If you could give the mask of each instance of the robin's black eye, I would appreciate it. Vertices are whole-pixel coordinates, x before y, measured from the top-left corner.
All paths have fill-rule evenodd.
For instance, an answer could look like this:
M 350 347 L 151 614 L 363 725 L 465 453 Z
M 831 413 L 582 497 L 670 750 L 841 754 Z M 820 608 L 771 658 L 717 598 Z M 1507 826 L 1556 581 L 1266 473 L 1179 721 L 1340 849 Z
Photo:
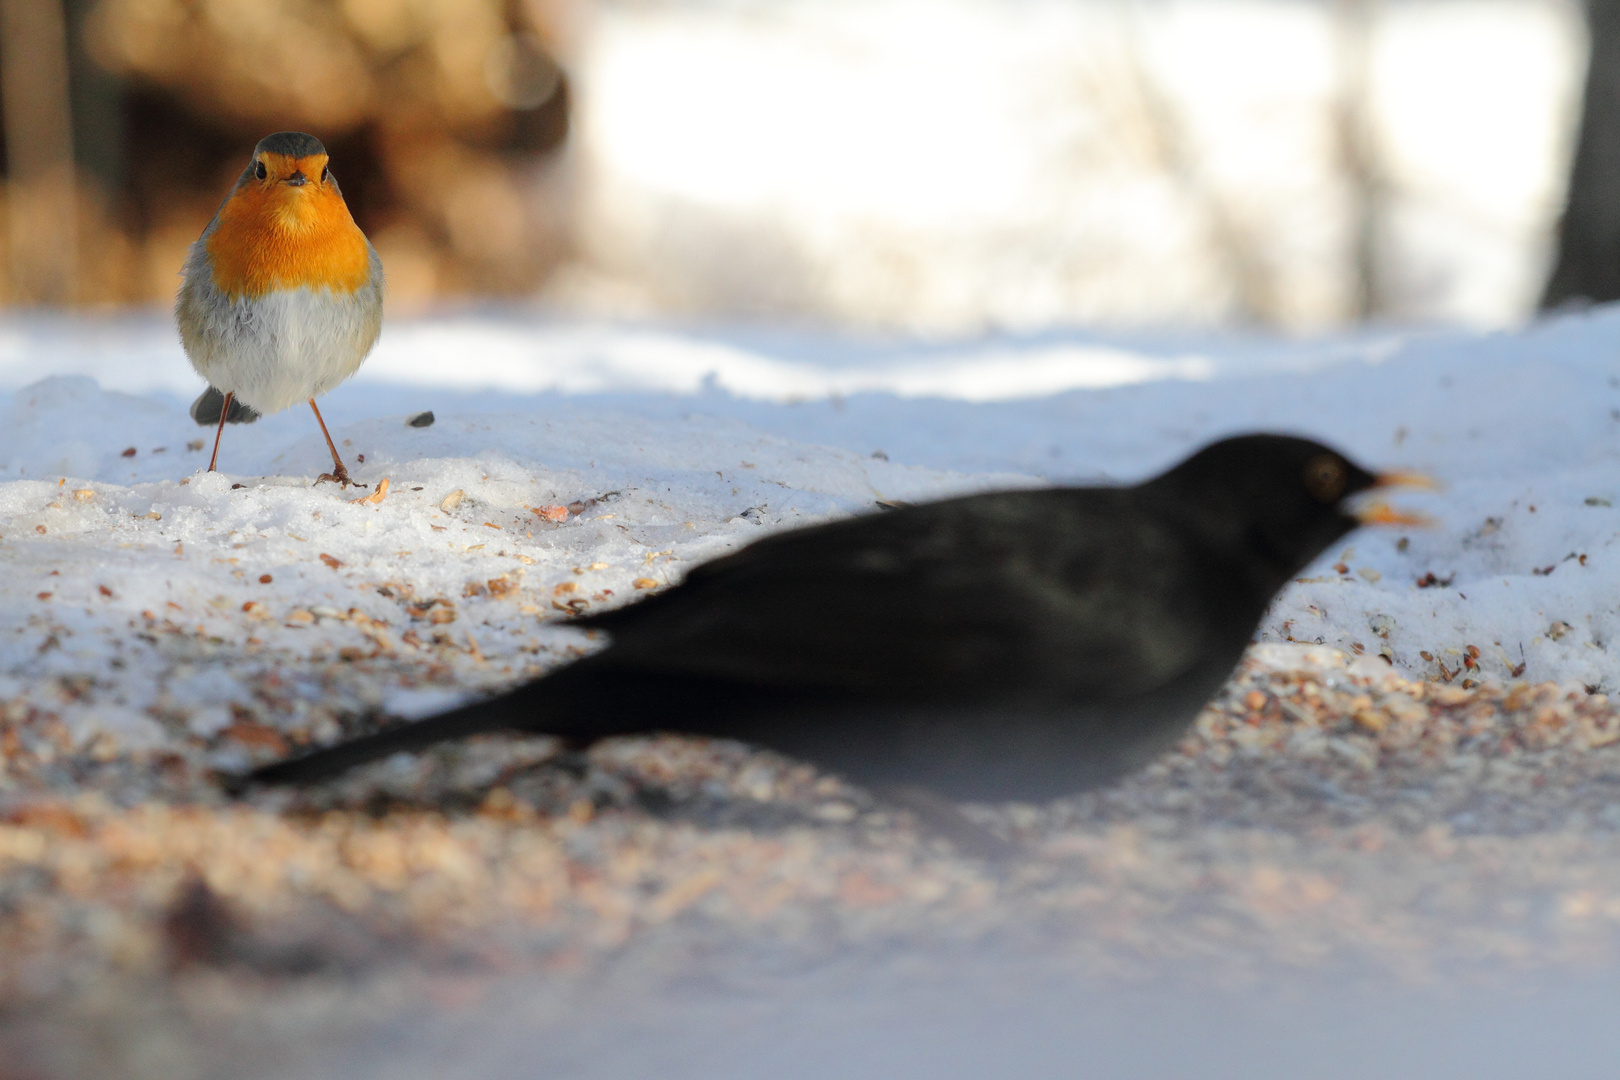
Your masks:
M 263 161 L 256 161 L 254 168 L 254 174 L 258 180 L 265 180 L 267 176 L 267 170 Z
M 1336 457 L 1327 455 L 1320 455 L 1307 462 L 1304 473 L 1304 483 L 1310 494 L 1323 503 L 1332 503 L 1338 501 L 1344 492 L 1347 480 L 1347 473 L 1343 462 Z
M 327 182 L 330 178 L 330 170 L 328 166 L 323 166 L 322 172 L 320 178 L 323 183 Z

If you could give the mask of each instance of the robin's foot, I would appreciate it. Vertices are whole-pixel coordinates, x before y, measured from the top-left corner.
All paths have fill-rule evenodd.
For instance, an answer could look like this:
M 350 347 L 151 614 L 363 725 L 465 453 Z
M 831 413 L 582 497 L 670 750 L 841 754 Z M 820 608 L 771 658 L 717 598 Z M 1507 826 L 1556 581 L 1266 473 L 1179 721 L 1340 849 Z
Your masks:
M 317 486 L 323 482 L 335 482 L 339 484 L 341 489 L 351 486 L 362 487 L 368 487 L 369 485 L 356 482 L 351 479 L 346 469 L 341 463 L 337 463 L 333 472 L 320 475 L 315 482 Z

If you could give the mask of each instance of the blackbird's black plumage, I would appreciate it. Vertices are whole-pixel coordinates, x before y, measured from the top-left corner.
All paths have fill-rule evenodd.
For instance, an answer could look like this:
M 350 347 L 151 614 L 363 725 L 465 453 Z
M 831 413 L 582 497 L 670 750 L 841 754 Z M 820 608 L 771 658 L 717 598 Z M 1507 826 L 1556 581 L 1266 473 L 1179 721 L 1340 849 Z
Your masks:
M 659 731 L 738 739 L 799 758 L 861 784 L 922 787 L 952 799 L 1047 799 L 1113 781 L 1172 745 L 1233 670 L 1271 599 L 1287 581 L 1364 520 L 1410 521 L 1387 508 L 1355 517 L 1343 504 L 1354 495 L 1407 476 L 1375 476 L 1317 442 L 1284 436 L 1253 435 L 1218 441 L 1156 478 L 1133 487 L 1050 488 L 981 494 L 917 505 L 773 535 L 692 570 L 682 584 L 641 602 L 573 621 L 611 634 L 608 647 L 545 677 L 483 702 L 260 769 L 248 778 L 260 783 L 304 783 L 398 751 L 493 730 L 520 729 L 587 743 L 608 736 Z

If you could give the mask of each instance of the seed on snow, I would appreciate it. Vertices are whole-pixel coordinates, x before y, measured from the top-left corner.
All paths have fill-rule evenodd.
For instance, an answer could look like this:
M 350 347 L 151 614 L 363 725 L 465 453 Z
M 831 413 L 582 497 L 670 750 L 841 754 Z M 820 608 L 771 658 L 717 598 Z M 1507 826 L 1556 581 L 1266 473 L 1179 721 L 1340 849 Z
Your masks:
M 368 505 L 379 505 L 387 495 L 391 483 L 387 477 L 380 479 L 376 488 L 371 494 L 356 499 L 348 500 L 352 503 Z

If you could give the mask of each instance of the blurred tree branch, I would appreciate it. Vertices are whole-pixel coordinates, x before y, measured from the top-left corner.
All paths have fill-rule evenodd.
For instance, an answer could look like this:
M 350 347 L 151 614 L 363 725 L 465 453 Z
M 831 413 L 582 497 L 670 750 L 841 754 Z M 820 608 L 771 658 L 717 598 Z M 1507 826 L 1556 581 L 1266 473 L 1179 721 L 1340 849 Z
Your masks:
M 72 301 L 75 293 L 76 191 L 70 107 L 66 23 L 61 0 L 0 0 L 0 103 L 3 107 L 8 184 L 6 194 L 13 300 L 28 303 L 58 304 Z
M 1335 40 L 1341 72 L 1341 87 L 1336 120 L 1341 166 L 1346 179 L 1351 207 L 1351 258 L 1353 278 L 1350 315 L 1359 322 L 1379 316 L 1384 306 L 1379 271 L 1380 217 L 1385 194 L 1379 163 L 1374 121 L 1370 115 L 1371 77 L 1371 40 L 1374 0 L 1335 0 Z
M 1573 162 L 1565 211 L 1559 224 L 1557 262 L 1542 299 L 1543 310 L 1580 300 L 1598 302 L 1620 299 L 1620 0 L 1587 0 L 1587 15 L 1590 37 L 1590 56 L 1578 144 Z

